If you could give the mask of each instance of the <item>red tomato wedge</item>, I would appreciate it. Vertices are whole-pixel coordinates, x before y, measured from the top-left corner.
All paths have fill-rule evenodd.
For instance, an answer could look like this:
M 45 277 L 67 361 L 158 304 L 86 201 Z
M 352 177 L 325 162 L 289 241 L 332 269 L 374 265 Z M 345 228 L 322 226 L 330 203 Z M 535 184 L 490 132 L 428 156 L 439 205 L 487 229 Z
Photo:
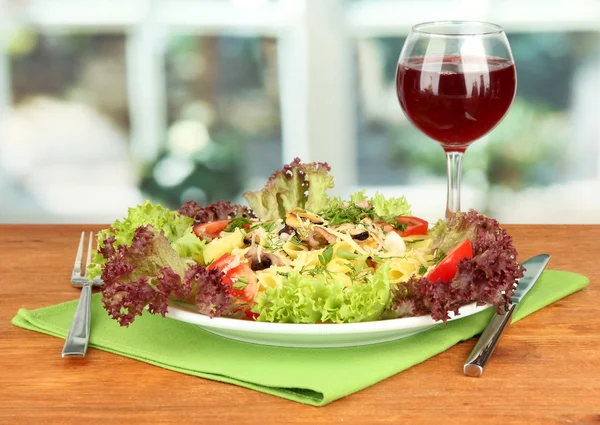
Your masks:
M 398 223 L 406 225 L 405 230 L 395 229 L 391 224 L 387 223 L 376 223 L 382 226 L 383 230 L 387 232 L 394 231 L 403 237 L 414 235 L 426 235 L 428 231 L 428 222 L 420 218 L 412 216 L 399 216 L 395 218 L 398 222 Z
M 200 238 L 203 236 L 207 236 L 212 239 L 218 238 L 221 232 L 225 230 L 229 224 L 230 220 L 226 219 L 224 220 L 220 220 L 193 225 L 193 231 L 196 236 Z
M 451 250 L 448 254 L 426 277 L 431 281 L 436 282 L 440 279 L 444 281 L 452 280 L 455 276 L 457 271 L 457 262 L 465 258 L 469 259 L 473 258 L 473 253 L 471 241 L 468 239 L 463 242 Z
M 404 237 L 414 235 L 426 235 L 428 231 L 428 222 L 420 218 L 412 216 L 399 216 L 395 219 L 401 224 L 406 224 L 405 230 L 395 230 L 399 235 Z
M 207 268 L 209 270 L 216 269 L 220 271 L 224 274 L 222 284 L 226 285 L 230 294 L 234 297 L 249 302 L 251 302 L 256 294 L 258 287 L 258 283 L 256 275 L 245 260 L 240 259 L 239 255 L 224 254 L 210 264 Z M 242 289 L 238 289 L 232 288 L 242 275 L 248 281 L 247 285 Z
M 241 264 L 241 260 L 239 256 L 230 254 L 225 254 L 213 261 L 207 268 L 207 270 L 211 270 L 216 269 L 226 274 L 231 269 L 235 268 Z
M 246 319 L 253 321 L 257 319 L 260 315 L 259 313 L 255 313 L 250 310 L 251 309 L 246 308 L 245 307 L 244 312 Z

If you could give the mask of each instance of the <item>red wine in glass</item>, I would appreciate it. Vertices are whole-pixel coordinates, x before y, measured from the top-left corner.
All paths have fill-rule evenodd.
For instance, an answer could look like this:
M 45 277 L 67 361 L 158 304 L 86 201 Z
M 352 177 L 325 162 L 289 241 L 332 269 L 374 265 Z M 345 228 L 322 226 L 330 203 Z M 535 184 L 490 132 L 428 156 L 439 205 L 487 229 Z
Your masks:
M 465 151 L 466 147 L 492 130 L 502 119 L 509 109 L 514 97 L 516 86 L 516 74 L 514 64 L 508 60 L 494 57 L 468 58 L 457 56 L 447 56 L 438 58 L 428 58 L 420 57 L 410 58 L 404 63 L 399 64 L 396 75 L 396 84 L 399 101 L 408 119 L 425 134 L 441 144 L 445 151 Z
M 446 153 L 448 182 L 446 217 L 450 217 L 460 211 L 460 181 L 463 154 L 468 146 L 492 130 L 503 118 L 510 108 L 516 92 L 516 72 L 509 44 L 503 29 L 499 25 L 483 22 L 455 21 L 419 23 L 412 28 L 400 54 L 396 76 L 396 84 L 398 99 L 409 121 L 425 134 L 439 143 Z

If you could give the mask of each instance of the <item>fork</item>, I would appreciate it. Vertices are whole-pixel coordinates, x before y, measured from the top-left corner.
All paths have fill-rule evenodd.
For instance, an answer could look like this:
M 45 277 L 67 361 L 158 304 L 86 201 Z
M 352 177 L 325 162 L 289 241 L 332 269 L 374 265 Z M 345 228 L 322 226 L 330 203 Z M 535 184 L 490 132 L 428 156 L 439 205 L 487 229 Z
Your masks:
M 62 357 L 81 357 L 85 356 L 88 345 L 90 332 L 91 314 L 91 303 L 92 287 L 102 285 L 102 280 L 98 277 L 90 281 L 87 276 L 87 269 L 91 261 L 93 233 L 91 231 L 88 245 L 85 271 L 82 276 L 81 266 L 85 239 L 85 232 L 82 232 L 77 252 L 71 279 L 71 284 L 76 287 L 82 288 L 79 300 L 62 352 Z

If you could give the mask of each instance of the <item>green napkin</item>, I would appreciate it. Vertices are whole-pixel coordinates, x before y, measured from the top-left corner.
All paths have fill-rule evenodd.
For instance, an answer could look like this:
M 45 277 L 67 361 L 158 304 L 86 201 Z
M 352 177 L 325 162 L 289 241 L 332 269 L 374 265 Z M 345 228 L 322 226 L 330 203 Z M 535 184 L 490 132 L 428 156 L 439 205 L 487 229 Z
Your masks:
M 127 328 L 122 328 L 105 313 L 98 293 L 93 298 L 90 346 L 176 371 L 213 380 L 230 383 L 307 404 L 321 406 L 358 391 L 422 362 L 462 341 L 481 333 L 493 314 L 492 308 L 468 317 L 437 326 L 425 332 L 406 338 L 386 343 L 357 347 L 323 349 L 270 347 L 235 341 L 212 334 L 194 325 L 146 313 Z M 561 271 L 546 271 L 515 311 L 513 322 L 585 287 L 590 282 L 585 276 Z M 12 321 L 14 325 L 65 339 L 73 316 L 77 300 L 64 303 L 36 310 L 21 309 Z

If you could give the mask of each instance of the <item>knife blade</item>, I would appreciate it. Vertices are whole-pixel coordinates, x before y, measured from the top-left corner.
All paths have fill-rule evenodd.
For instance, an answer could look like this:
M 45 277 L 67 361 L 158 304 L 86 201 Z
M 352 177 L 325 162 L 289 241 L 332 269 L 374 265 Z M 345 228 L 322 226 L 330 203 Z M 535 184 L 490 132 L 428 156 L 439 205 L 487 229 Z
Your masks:
M 524 276 L 519 279 L 517 286 L 511 299 L 512 303 L 508 309 L 504 314 L 495 313 L 470 354 L 465 362 L 463 370 L 465 375 L 475 377 L 482 376 L 484 368 L 491 356 L 506 326 L 510 321 L 513 312 L 517 305 L 534 285 L 550 260 L 551 256 L 547 254 L 541 254 L 527 260 L 522 264 L 525 269 Z

